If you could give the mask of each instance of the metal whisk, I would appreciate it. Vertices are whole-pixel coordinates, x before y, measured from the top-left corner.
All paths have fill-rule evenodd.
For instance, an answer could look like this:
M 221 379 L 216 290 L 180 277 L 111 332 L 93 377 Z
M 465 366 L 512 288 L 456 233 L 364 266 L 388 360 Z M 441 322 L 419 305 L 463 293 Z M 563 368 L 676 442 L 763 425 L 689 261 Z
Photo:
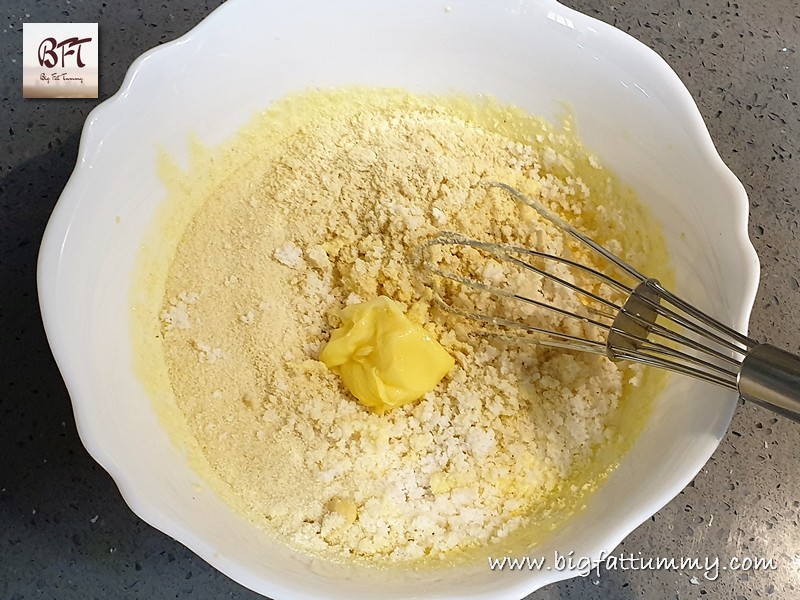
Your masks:
M 540 345 L 605 355 L 613 361 L 629 360 L 665 369 L 738 391 L 740 397 L 800 422 L 800 357 L 768 344 L 759 343 L 716 320 L 667 290 L 655 279 L 646 277 L 613 253 L 577 230 L 561 218 L 514 188 L 502 183 L 489 183 L 530 208 L 586 248 L 605 259 L 616 277 L 566 257 L 517 246 L 472 240 L 455 233 L 444 233 L 426 242 L 419 248 L 422 267 L 437 304 L 449 312 L 487 324 L 507 334 L 521 333 L 524 339 Z M 466 273 L 459 260 L 466 253 L 500 261 L 505 267 L 567 289 L 577 301 L 570 307 L 558 306 L 550 299 L 533 297 L 501 282 L 490 281 L 473 273 Z M 469 305 L 471 295 L 488 299 L 498 310 L 490 315 Z M 509 313 L 508 306 L 515 303 L 524 309 Z M 526 320 L 517 315 L 526 312 L 531 316 Z

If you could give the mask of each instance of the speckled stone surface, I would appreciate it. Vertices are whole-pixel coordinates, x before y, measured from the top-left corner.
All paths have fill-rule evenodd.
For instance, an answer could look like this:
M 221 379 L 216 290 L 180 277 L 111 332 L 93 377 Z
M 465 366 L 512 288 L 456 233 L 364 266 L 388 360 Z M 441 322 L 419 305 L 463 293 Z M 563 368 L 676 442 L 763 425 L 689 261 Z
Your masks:
M 255 598 L 259 597 L 226 578 L 176 542 L 140 521 L 126 506 L 111 478 L 87 455 L 78 438 L 68 396 L 48 348 L 38 312 L 35 282 L 36 253 L 46 221 L 74 165 L 81 128 L 90 109 L 117 90 L 128 66 L 143 51 L 181 35 L 208 14 L 219 2 L 147 2 L 138 8 L 125 3 L 70 0 L 31 2 L 9 1 L 0 4 L 0 115 L 0 332 L 4 357 L 0 368 L 0 599 L 78 599 Z M 721 156 L 743 182 L 751 199 L 750 233 L 762 261 L 762 284 L 751 322 L 752 335 L 800 353 L 800 109 L 800 7 L 792 0 L 666 0 L 658 3 L 569 0 L 568 5 L 623 29 L 658 52 L 682 78 L 698 104 Z M 617 551 L 648 557 L 719 558 L 722 565 L 732 558 L 761 557 L 775 559 L 777 570 L 739 572 L 723 571 L 711 582 L 701 570 L 610 570 L 548 587 L 528 597 L 535 600 L 578 599 L 800 599 L 800 427 L 756 407 L 740 406 L 719 449 L 689 487 L 627 539 Z M 100 100 L 23 100 L 21 96 L 21 51 L 23 22 L 99 22 L 100 40 Z

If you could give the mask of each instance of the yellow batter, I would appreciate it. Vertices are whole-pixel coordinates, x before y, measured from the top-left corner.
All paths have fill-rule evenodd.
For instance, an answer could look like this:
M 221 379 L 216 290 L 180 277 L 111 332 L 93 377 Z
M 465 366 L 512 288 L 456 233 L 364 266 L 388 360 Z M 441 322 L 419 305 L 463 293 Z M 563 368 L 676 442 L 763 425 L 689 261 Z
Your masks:
M 578 143 L 569 126 L 561 130 L 517 110 L 486 100 L 417 97 L 397 90 L 312 91 L 279 101 L 221 149 L 197 149 L 187 174 L 164 159 L 161 168 L 169 197 L 142 254 L 139 281 L 134 293 L 133 334 L 137 366 L 168 429 L 212 488 L 264 530 L 303 551 L 337 560 L 354 559 L 380 564 L 451 559 L 482 547 L 504 547 L 545 535 L 582 505 L 641 429 L 653 383 L 647 370 L 621 367 L 600 357 L 572 354 L 468 336 L 471 327 L 432 308 L 430 292 L 419 283 L 408 254 L 423 241 L 447 228 L 471 237 L 567 252 L 565 241 L 554 228 L 481 182 L 501 180 L 533 196 L 644 271 L 669 281 L 664 243 L 655 225 L 633 196 Z M 368 309 L 374 302 L 388 302 L 393 332 L 410 331 L 424 350 L 418 365 L 387 360 L 369 386 L 361 376 L 385 359 L 363 350 L 362 343 L 384 345 Z M 351 389 L 367 389 L 360 403 L 342 382 L 342 366 L 357 355 L 362 362 Z M 364 329 L 357 344 L 335 329 L 357 323 Z

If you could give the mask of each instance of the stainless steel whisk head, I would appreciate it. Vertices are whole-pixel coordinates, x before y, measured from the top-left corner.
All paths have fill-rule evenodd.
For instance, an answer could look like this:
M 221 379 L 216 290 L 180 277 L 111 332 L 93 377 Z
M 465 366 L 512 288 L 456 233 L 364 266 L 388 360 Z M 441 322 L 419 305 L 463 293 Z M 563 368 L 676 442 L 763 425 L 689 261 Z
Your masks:
M 601 258 L 610 267 L 606 273 L 569 257 L 517 246 L 470 239 L 456 233 L 443 233 L 425 242 L 419 249 L 422 269 L 437 304 L 446 311 L 492 326 L 481 334 L 515 335 L 538 345 L 605 355 L 613 361 L 629 360 L 680 373 L 739 392 L 740 396 L 800 422 L 800 357 L 742 335 L 664 288 L 658 280 L 648 277 L 544 207 L 508 184 L 489 183 L 532 209 L 588 251 Z M 480 264 L 481 256 L 484 261 L 498 261 L 503 267 L 487 278 L 464 264 Z M 535 280 L 534 293 L 528 293 L 512 284 L 523 276 Z M 558 296 L 569 299 L 568 305 L 558 305 Z M 484 306 L 492 306 L 493 312 L 484 312 Z M 560 288 L 568 294 L 552 292 Z M 497 273 L 505 275 L 497 281 Z

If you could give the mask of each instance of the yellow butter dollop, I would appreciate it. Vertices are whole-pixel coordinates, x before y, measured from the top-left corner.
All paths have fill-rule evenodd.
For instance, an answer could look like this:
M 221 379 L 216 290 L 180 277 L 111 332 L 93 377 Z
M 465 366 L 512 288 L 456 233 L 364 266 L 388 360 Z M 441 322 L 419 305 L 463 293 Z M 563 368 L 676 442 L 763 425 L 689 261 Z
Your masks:
M 349 306 L 338 313 L 343 324 L 332 333 L 329 341 L 321 352 L 320 359 L 329 369 L 338 374 L 351 393 L 365 405 L 379 412 L 415 401 L 434 388 L 454 365 L 454 359 L 427 331 L 407 318 L 399 304 L 384 295 L 369 301 Z

